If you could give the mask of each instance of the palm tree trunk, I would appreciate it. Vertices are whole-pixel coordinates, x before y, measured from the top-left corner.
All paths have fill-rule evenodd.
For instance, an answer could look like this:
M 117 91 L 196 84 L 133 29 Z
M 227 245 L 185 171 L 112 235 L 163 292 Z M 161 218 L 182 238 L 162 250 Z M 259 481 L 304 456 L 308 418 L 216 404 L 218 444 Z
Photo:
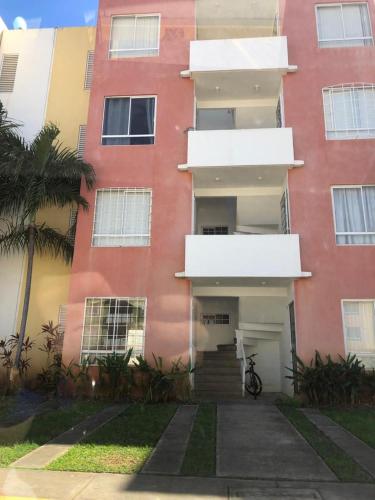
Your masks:
M 27 271 L 25 288 L 23 306 L 21 322 L 19 334 L 19 340 L 15 360 L 15 368 L 18 369 L 20 368 L 20 362 L 22 351 L 22 347 L 25 336 L 29 307 L 31 287 L 32 276 L 33 266 L 33 262 L 35 247 L 35 227 L 32 222 L 29 226 L 29 239 L 28 243 L 27 264 Z

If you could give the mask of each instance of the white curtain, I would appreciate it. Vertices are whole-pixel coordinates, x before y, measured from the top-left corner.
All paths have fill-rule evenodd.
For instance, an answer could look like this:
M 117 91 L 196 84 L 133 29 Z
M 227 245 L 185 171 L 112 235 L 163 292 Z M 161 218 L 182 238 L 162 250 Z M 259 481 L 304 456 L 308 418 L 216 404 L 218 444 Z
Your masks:
M 342 40 L 344 37 L 344 30 L 342 21 L 341 10 L 341 6 L 332 6 L 328 7 L 318 7 L 317 11 L 318 15 L 318 22 L 319 38 L 321 46 L 326 46 L 333 47 L 332 42 L 323 42 L 326 40 Z
M 370 186 L 362 198 L 361 188 L 338 188 L 334 189 L 334 200 L 336 227 L 336 233 L 363 233 L 358 235 L 342 234 L 336 234 L 336 240 L 338 244 L 375 244 L 375 235 L 365 234 L 372 231 L 375 215 L 375 190 Z
M 107 98 L 105 102 L 105 113 L 103 127 L 103 135 L 122 135 L 126 136 L 129 135 L 129 122 L 130 102 L 130 98 Z M 125 138 L 103 138 L 102 143 L 105 145 L 114 145 L 118 144 L 120 145 L 129 144 L 129 139 L 124 137 Z
M 159 42 L 159 16 L 121 16 L 113 18 L 112 27 L 110 49 L 110 54 L 112 58 L 125 57 L 150 56 L 157 55 Z
M 144 246 L 149 244 L 150 222 L 150 214 L 151 194 L 149 191 L 123 190 L 114 190 L 98 191 L 97 195 L 94 228 L 93 242 L 94 246 L 108 247 L 127 246 Z
M 344 302 L 344 316 L 346 343 L 347 351 L 353 353 L 371 353 L 375 354 L 375 325 L 374 302 L 370 301 L 364 301 L 356 302 Z

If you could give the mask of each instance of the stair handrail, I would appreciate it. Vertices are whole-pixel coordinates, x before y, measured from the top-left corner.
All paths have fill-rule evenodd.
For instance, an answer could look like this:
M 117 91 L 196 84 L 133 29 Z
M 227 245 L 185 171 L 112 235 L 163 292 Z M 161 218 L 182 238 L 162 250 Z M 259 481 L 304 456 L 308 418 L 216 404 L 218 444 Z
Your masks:
M 236 339 L 237 355 L 237 359 L 241 359 L 241 365 L 242 387 L 242 392 L 244 396 L 245 394 L 245 375 L 247 363 L 243 340 L 243 333 L 237 330 L 236 331 Z

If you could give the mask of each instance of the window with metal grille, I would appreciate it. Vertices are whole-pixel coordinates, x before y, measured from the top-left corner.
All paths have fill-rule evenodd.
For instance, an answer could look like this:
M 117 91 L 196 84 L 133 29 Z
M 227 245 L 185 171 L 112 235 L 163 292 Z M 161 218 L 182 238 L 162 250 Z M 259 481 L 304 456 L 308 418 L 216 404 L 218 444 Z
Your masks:
M 86 134 L 87 126 L 85 125 L 79 125 L 79 130 L 77 148 L 78 157 L 83 160 L 85 150 L 86 138 Z
M 93 238 L 92 242 L 93 246 L 102 247 L 118 247 L 141 246 L 148 246 L 150 242 L 151 208 L 151 197 L 152 193 L 150 189 L 138 188 L 112 188 L 97 191 L 94 221 Z
M 135 145 L 154 144 L 155 138 L 155 119 L 156 97 L 112 97 L 105 99 L 105 105 L 103 126 L 102 141 L 102 145 Z
M 72 244 L 74 245 L 76 232 L 76 226 L 77 222 L 78 210 L 77 208 L 72 208 L 70 211 L 69 223 L 68 236 Z
M 280 202 L 281 216 L 281 230 L 283 234 L 290 234 L 290 230 L 289 209 L 289 203 L 288 190 L 285 190 L 283 194 Z
M 333 195 L 336 241 L 338 245 L 375 245 L 375 186 L 369 185 L 367 186 L 359 186 L 333 187 Z
M 375 303 L 373 300 L 351 301 L 345 300 L 343 303 L 343 318 L 345 338 L 346 350 L 347 353 L 375 355 Z
M 230 323 L 230 314 L 224 313 L 212 313 L 208 314 L 204 313 L 201 316 L 201 320 L 202 324 L 207 325 L 229 325 Z
M 360 139 L 372 138 L 375 137 L 375 84 L 345 84 L 343 85 L 328 87 L 323 89 L 323 97 L 326 133 L 326 138 L 331 140 Z
M 13 92 L 18 62 L 19 54 L 4 54 L 3 56 L 0 75 L 0 93 L 9 93 Z
M 227 235 L 229 234 L 229 230 L 228 226 L 203 226 L 202 229 L 202 234 L 205 235 Z
M 160 15 L 149 14 L 151 15 L 114 16 L 112 18 L 111 33 L 109 55 L 110 58 L 141 57 L 159 56 L 160 24 Z
M 365 46 L 373 44 L 371 25 L 367 3 L 345 3 L 343 4 L 334 4 L 318 5 L 316 9 L 319 47 L 324 48 L 359 46 Z
M 84 86 L 85 89 L 91 89 L 93 74 L 94 55 L 94 51 L 90 50 L 87 54 L 86 67 L 85 77 Z
M 124 298 L 87 298 L 85 305 L 85 315 L 82 339 L 81 356 L 81 360 L 88 359 L 90 363 L 95 364 L 97 359 L 113 352 L 123 353 L 132 348 L 133 350 L 133 357 L 144 353 L 145 318 L 146 306 L 146 298 L 138 298 L 126 297 Z

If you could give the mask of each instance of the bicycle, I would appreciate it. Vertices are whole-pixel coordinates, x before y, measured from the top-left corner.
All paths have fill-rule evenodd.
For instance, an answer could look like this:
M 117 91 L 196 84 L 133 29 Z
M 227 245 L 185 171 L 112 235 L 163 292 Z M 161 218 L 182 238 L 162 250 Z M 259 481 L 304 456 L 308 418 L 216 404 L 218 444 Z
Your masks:
M 262 383 L 261 379 L 258 374 L 254 371 L 255 361 L 252 359 L 258 354 L 253 354 L 247 357 L 249 366 L 245 373 L 245 387 L 248 393 L 252 395 L 255 399 L 261 394 L 262 390 Z

